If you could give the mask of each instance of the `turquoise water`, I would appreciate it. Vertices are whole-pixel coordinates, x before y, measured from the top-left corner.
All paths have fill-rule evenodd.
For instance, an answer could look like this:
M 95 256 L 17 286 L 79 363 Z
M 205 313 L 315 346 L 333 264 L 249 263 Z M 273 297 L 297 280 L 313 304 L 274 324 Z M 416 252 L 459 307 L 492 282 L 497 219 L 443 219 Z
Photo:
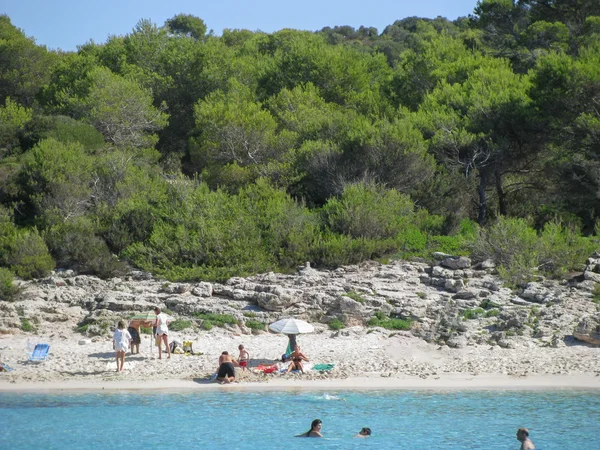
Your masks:
M 456 392 L 401 391 L 341 392 L 266 392 L 260 393 L 214 392 L 176 394 L 170 393 L 42 394 L 0 393 L 0 447 L 10 449 L 197 449 L 311 448 L 328 449 L 519 449 L 514 433 L 521 426 L 528 427 L 536 447 L 541 450 L 600 449 L 600 392 L 564 391 Z M 296 434 L 307 431 L 314 418 L 322 419 L 324 439 L 292 438 Z M 373 436 L 366 439 L 352 439 L 363 425 L 373 429 Z

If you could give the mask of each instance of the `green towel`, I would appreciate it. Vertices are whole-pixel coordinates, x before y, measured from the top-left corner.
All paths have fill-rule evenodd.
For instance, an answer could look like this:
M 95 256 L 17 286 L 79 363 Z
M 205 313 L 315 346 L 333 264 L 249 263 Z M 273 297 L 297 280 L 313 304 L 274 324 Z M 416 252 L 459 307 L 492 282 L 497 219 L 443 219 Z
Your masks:
M 335 364 L 317 364 L 312 367 L 312 370 L 321 371 L 328 371 L 334 368 L 335 366 Z

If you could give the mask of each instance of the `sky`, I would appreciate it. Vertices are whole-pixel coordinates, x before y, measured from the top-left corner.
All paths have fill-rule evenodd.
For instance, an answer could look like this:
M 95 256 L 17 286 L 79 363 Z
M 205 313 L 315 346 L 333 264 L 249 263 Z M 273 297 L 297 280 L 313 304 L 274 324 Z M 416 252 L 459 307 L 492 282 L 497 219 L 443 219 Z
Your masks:
M 8 15 L 13 25 L 23 30 L 27 36 L 34 38 L 37 44 L 46 45 L 49 49 L 76 50 L 78 46 L 92 40 L 97 43 L 104 43 L 110 35 L 125 35 L 131 32 L 140 19 L 149 19 L 161 27 L 167 19 L 181 13 L 194 15 L 204 20 L 209 30 L 214 30 L 215 35 L 220 35 L 223 29 L 245 29 L 270 33 L 286 28 L 316 31 L 328 26 L 348 25 L 358 29 L 361 25 L 377 28 L 379 33 L 396 20 L 414 16 L 430 18 L 441 16 L 451 20 L 471 14 L 478 0 L 304 0 L 291 2 L 282 0 L 102 0 L 1 0 L 0 13 Z

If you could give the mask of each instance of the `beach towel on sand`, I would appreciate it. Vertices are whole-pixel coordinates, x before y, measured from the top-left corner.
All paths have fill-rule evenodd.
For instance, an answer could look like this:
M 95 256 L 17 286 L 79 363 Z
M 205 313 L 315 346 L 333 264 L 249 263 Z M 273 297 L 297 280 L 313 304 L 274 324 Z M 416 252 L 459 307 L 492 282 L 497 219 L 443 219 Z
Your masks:
M 327 371 L 332 370 L 335 366 L 335 364 L 317 364 L 312 367 L 312 370 L 323 372 L 321 371 Z

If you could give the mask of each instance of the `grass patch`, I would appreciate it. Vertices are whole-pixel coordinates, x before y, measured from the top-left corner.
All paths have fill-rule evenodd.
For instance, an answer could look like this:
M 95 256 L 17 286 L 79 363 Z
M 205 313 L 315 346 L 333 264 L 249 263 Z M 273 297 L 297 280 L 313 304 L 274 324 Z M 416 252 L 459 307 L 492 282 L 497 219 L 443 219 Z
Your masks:
M 257 321 L 253 320 L 249 320 L 245 322 L 245 326 L 253 330 L 259 330 L 264 331 L 266 327 L 264 323 Z
M 252 312 L 245 312 L 244 311 L 243 316 L 249 318 L 254 318 L 256 317 L 256 313 Z
M 480 308 L 482 308 L 486 310 L 500 307 L 500 305 L 488 299 L 484 299 L 480 304 Z
M 208 330 L 213 327 L 208 328 L 204 327 L 205 322 L 210 322 L 213 326 L 224 327 L 226 323 L 233 325 L 238 323 L 237 319 L 233 316 L 229 314 L 202 313 L 201 313 L 193 313 L 192 316 L 203 320 L 203 328 Z
M 350 291 L 342 295 L 344 295 L 360 303 L 364 303 L 366 301 L 365 300 L 358 292 L 354 291 Z
M 499 309 L 489 309 L 491 310 L 485 311 L 484 316 L 486 318 L 492 317 L 496 317 L 499 315 L 500 311 Z
M 463 318 L 467 320 L 474 319 L 482 317 L 485 313 L 485 310 L 482 308 L 476 308 L 474 309 L 469 309 L 464 311 L 462 315 Z
M 22 331 L 27 332 L 35 331 L 34 330 L 34 328 L 27 318 L 21 318 L 21 327 Z
M 422 292 L 417 292 L 415 293 L 419 298 L 424 299 L 427 297 L 426 293 Z
M 400 319 L 390 318 L 380 311 L 375 313 L 375 316 L 370 319 L 367 326 L 380 327 L 393 330 L 408 330 L 411 328 L 412 320 L 408 319 Z
M 345 327 L 345 324 L 340 320 L 336 318 L 328 322 L 328 325 L 330 329 L 335 330 L 339 330 Z
M 173 331 L 179 331 L 192 327 L 192 322 L 187 320 L 175 320 L 168 325 L 169 329 Z

